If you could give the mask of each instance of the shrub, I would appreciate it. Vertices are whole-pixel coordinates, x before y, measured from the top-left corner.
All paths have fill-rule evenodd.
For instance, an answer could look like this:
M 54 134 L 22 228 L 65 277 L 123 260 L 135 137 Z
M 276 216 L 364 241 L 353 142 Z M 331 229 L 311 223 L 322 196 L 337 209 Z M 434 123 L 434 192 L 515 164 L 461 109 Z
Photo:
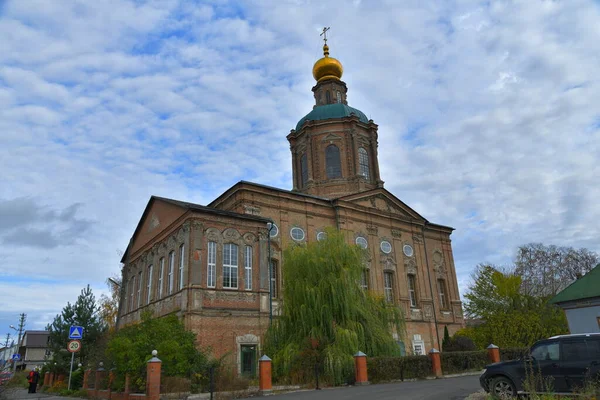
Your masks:
M 506 361 L 519 359 L 523 357 L 525 355 L 529 353 L 529 348 L 525 347 L 521 348 L 500 348 L 500 355 L 501 361 Z
M 441 353 L 441 363 L 443 374 L 451 374 L 483 369 L 489 362 L 487 351 L 465 351 L 461 352 L 455 352 Z
M 447 343 L 443 345 L 443 352 L 459 352 L 474 351 L 478 349 L 472 339 L 465 336 L 455 335 L 449 339 Z
M 407 356 L 403 357 L 373 357 L 367 359 L 367 366 L 369 373 L 369 380 L 373 383 L 396 380 L 415 379 L 422 379 L 432 375 L 432 367 L 430 358 L 427 356 Z

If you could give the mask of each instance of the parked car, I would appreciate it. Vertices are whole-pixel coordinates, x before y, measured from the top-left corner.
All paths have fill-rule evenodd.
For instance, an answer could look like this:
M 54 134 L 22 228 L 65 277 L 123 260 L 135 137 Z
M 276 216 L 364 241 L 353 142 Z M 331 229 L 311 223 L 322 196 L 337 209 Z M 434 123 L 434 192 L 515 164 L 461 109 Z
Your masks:
M 0 385 L 2 385 L 9 381 L 10 380 L 12 376 L 12 372 L 0 372 Z
M 531 348 L 528 355 L 518 360 L 495 363 L 487 366 L 480 378 L 480 383 L 484 390 L 499 398 L 509 398 L 532 391 L 543 392 L 551 392 L 557 394 L 575 392 L 585 387 L 589 382 L 596 383 L 600 382 L 600 332 L 590 334 L 577 334 L 556 336 L 536 342 Z

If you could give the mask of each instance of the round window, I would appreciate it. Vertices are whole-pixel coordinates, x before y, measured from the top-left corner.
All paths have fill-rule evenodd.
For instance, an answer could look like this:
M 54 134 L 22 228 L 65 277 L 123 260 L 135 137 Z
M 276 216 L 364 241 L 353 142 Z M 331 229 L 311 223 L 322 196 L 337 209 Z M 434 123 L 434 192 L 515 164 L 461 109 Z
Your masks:
M 277 236 L 278 234 L 278 228 L 276 224 L 272 223 L 267 223 L 267 228 L 269 229 L 270 233 L 270 237 L 273 238 Z
M 326 232 L 322 231 L 320 232 L 318 232 L 317 236 L 317 240 L 320 241 L 324 240 L 328 237 L 327 236 Z
M 384 240 L 380 243 L 380 247 L 381 251 L 387 254 L 391 253 L 392 249 L 392 246 L 390 242 Z
M 299 227 L 295 227 L 291 229 L 290 234 L 293 240 L 297 241 L 301 241 L 304 240 L 305 236 L 305 235 L 304 231 L 300 228 Z
M 405 244 L 403 247 L 403 251 L 406 256 L 411 257 L 412 257 L 414 252 L 413 253 L 413 248 L 409 244 Z
M 368 247 L 368 243 L 366 239 L 364 237 L 360 236 L 356 238 L 356 244 L 362 248 L 365 249 Z

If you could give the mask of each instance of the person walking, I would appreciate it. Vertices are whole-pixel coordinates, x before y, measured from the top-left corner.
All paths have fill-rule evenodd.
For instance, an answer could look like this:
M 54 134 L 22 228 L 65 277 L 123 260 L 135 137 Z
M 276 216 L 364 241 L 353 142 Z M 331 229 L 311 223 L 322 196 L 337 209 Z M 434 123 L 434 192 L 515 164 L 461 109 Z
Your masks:
M 28 377 L 29 388 L 28 393 L 36 393 L 37 385 L 38 384 L 40 375 L 39 374 L 37 366 L 35 369 L 29 372 Z

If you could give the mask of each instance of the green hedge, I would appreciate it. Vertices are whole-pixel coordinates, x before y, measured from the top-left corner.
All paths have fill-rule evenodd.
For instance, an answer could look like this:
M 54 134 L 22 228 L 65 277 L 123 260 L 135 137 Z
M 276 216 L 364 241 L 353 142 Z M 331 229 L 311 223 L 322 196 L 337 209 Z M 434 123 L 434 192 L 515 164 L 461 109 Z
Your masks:
M 413 379 L 422 379 L 432 375 L 432 367 L 430 358 L 427 356 L 406 356 L 404 357 L 375 357 L 367 359 L 368 377 L 370 382 L 374 383 L 386 381 Z
M 441 365 L 443 374 L 455 374 L 470 371 L 482 370 L 486 365 L 490 364 L 487 350 L 483 351 L 473 351 L 451 352 L 444 352 L 440 353 L 441 357 Z
M 529 353 L 529 348 L 524 347 L 526 348 L 501 348 L 500 351 L 500 357 L 501 361 L 505 361 L 514 360 L 518 359 Z

